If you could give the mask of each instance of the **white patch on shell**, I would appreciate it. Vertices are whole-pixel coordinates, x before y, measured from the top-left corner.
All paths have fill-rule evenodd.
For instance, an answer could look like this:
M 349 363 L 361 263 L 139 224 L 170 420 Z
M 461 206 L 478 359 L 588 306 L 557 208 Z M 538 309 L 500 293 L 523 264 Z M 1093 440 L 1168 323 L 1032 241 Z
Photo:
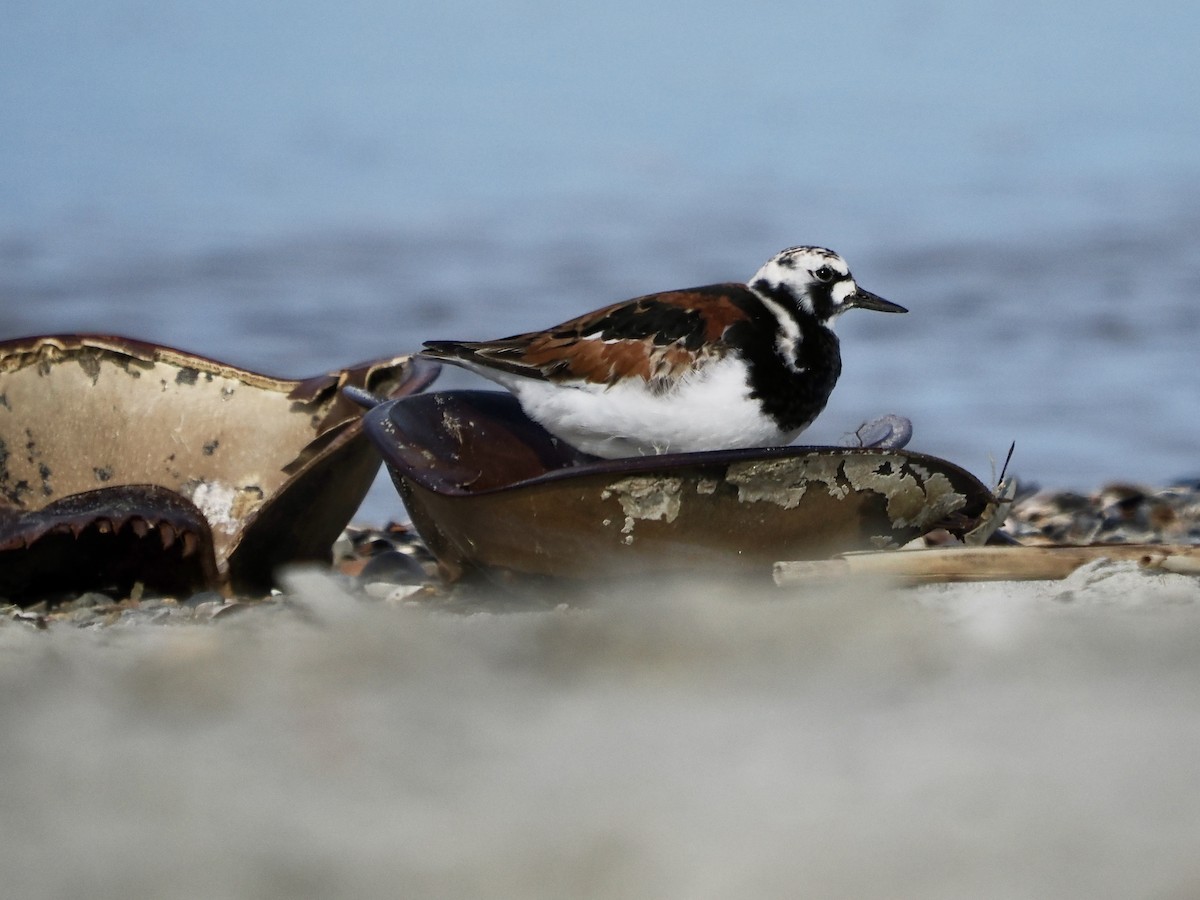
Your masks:
M 232 537 L 244 526 L 246 518 L 258 509 L 264 499 L 264 492 L 260 487 L 253 485 L 240 487 L 220 482 L 201 481 L 194 486 L 188 496 L 205 517 L 213 531 Z
M 732 464 L 727 470 L 726 481 L 737 488 L 739 502 L 769 502 L 788 510 L 797 507 L 812 484 L 822 484 L 836 499 L 843 499 L 849 491 L 838 483 L 837 472 L 842 460 L 839 456 L 819 457 L 756 461 Z
M 949 479 L 942 473 L 931 473 L 920 465 L 913 463 L 910 467 L 920 479 L 920 485 L 914 477 L 879 476 L 875 478 L 892 478 L 896 488 L 887 493 L 888 500 L 887 507 L 889 517 L 896 528 L 913 527 L 924 529 L 965 506 L 966 498 L 955 490 Z
M 234 534 L 239 526 L 238 521 L 232 515 L 233 506 L 238 493 L 235 487 L 224 483 L 201 481 L 191 492 L 190 499 L 203 514 L 213 530 L 229 535 Z
M 442 417 L 442 421 L 443 427 L 447 434 L 451 436 L 456 443 L 460 446 L 462 445 L 463 427 L 463 422 L 455 415 L 448 410 L 443 410 Z
M 955 490 L 948 477 L 941 472 L 933 473 L 918 464 L 910 463 L 903 469 L 898 458 L 891 461 L 891 473 L 879 473 L 879 467 L 888 458 L 877 456 L 831 455 L 823 456 L 742 463 L 729 466 L 725 480 L 737 487 L 739 502 L 769 502 L 786 509 L 796 508 L 810 488 L 823 487 L 830 496 L 840 500 L 855 492 L 873 491 L 885 497 L 888 517 L 895 529 L 927 528 L 965 505 L 966 497 Z
M 681 506 L 682 479 L 676 478 L 665 478 L 649 476 L 633 476 L 610 484 L 601 494 L 602 500 L 616 496 L 625 516 L 621 533 L 626 535 L 625 544 L 632 543 L 635 524 L 638 520 L 664 521 L 669 524 L 677 519 Z M 605 525 L 609 524 L 611 520 L 605 519 Z

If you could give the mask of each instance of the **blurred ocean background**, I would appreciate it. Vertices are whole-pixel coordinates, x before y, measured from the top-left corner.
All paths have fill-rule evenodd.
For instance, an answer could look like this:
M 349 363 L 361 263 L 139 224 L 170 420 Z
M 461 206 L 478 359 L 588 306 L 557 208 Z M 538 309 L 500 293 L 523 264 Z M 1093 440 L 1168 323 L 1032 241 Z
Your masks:
M 487 338 L 552 324 L 605 303 L 652 291 L 747 277 L 775 251 L 798 242 L 829 245 L 848 258 L 861 284 L 912 309 L 906 318 L 853 313 L 840 322 L 846 371 L 829 407 L 806 438 L 829 443 L 870 416 L 897 411 L 914 419 L 914 448 L 945 456 L 986 479 L 1014 439 L 1016 474 L 1049 486 L 1087 488 L 1115 478 L 1155 482 L 1200 474 L 1200 374 L 1195 347 L 1200 324 L 1200 94 L 1195 57 L 1200 8 L 1184 2 L 996 2 L 702 3 L 394 2 L 48 2 L 4 5 L 0 46 L 0 336 L 95 330 L 152 339 L 280 375 L 301 375 L 418 347 L 423 338 Z M 372 521 L 398 514 L 396 495 L 378 485 L 364 513 Z M 489 386 L 462 373 L 447 372 L 442 386 Z

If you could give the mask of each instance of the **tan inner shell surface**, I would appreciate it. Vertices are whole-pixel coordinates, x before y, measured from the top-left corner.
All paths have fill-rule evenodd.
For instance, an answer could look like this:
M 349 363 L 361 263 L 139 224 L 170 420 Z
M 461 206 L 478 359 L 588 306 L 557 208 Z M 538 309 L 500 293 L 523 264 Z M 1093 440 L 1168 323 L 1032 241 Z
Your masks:
M 90 350 L 55 357 L 51 349 L 36 362 L 6 372 L 0 402 L 0 501 L 25 510 L 39 509 L 61 497 L 114 484 L 152 483 L 176 490 L 197 504 L 210 521 L 216 540 L 233 535 L 240 522 L 288 479 L 283 469 L 316 433 L 308 406 L 287 399 L 294 382 L 253 377 L 254 384 L 237 376 L 237 370 L 214 366 L 206 370 L 197 366 L 145 361 L 101 350 Z

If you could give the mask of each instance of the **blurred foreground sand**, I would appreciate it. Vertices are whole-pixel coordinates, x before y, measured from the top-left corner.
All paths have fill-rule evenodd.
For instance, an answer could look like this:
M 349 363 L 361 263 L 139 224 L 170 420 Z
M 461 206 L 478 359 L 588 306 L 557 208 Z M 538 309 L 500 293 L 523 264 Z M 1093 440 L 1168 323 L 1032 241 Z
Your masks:
M 296 573 L 291 582 L 299 609 L 254 609 L 214 624 L 36 631 L 15 621 L 0 627 L 0 864 L 6 896 L 23 898 L 632 897 L 1162 897 L 1200 896 L 1200 580 L 1101 563 L 1060 582 L 895 588 L 871 583 L 787 592 L 684 584 L 616 590 L 583 606 L 524 612 L 457 614 L 350 599 L 322 574 Z

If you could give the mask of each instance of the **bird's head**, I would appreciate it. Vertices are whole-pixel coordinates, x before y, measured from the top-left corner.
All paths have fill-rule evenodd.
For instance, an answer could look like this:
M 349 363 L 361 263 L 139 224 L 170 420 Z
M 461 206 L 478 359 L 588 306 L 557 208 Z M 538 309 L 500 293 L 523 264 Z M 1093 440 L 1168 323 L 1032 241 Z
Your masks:
M 798 246 L 783 250 L 763 265 L 748 283 L 748 287 L 760 295 L 774 300 L 787 299 L 823 324 L 829 324 L 844 311 L 855 307 L 893 313 L 905 313 L 907 309 L 859 287 L 842 257 L 828 249 L 812 246 Z

